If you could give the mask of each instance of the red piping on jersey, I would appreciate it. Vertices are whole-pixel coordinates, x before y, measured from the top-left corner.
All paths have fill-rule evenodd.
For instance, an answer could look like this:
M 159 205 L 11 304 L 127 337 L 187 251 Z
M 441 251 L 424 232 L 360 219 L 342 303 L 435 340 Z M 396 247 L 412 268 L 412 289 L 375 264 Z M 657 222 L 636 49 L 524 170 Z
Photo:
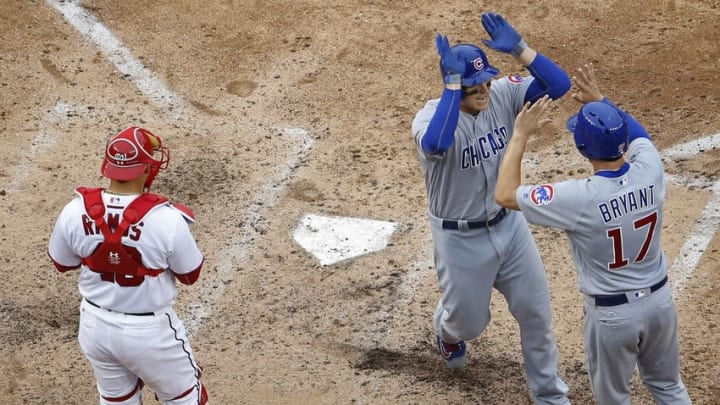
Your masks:
M 192 387 L 190 388 L 181 394 L 171 399 L 171 401 L 177 400 L 184 397 L 188 395 L 194 390 L 198 387 Z

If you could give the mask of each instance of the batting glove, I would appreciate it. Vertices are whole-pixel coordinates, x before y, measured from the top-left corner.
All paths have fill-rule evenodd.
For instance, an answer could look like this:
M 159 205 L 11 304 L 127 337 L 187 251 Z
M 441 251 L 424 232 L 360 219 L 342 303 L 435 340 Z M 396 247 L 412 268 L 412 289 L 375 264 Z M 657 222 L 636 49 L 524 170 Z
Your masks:
M 464 74 L 466 69 L 466 65 L 464 60 L 451 52 L 451 48 L 447 37 L 438 33 L 436 36 L 436 45 L 441 61 L 442 68 L 446 72 L 448 76 L 456 76 L 462 77 Z M 446 76 L 445 81 L 453 80 Z
M 482 42 L 490 48 L 501 52 L 514 54 L 515 46 L 521 43 L 522 39 L 520 35 L 501 15 L 490 12 L 488 13 L 483 13 L 481 17 L 481 21 L 484 28 L 492 40 L 483 39 Z

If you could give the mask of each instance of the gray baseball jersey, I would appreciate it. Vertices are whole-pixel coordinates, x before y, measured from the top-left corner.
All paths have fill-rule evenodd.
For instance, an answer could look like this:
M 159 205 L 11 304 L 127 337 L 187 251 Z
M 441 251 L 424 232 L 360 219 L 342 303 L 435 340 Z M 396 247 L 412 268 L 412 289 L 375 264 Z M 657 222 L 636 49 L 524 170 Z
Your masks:
M 566 230 L 577 272 L 580 291 L 588 295 L 610 295 L 622 291 L 645 288 L 661 280 L 667 273 L 667 260 L 661 248 L 660 238 L 662 223 L 665 188 L 662 162 L 659 155 L 649 139 L 640 137 L 632 142 L 627 153 L 628 162 L 621 172 L 609 177 L 596 174 L 586 179 L 575 179 L 553 184 L 518 187 L 516 194 L 518 204 L 529 222 Z
M 678 318 L 671 290 L 666 282 L 668 264 L 660 242 L 665 192 L 663 164 L 658 153 L 649 138 L 641 137 L 633 140 L 626 153 L 627 161 L 620 170 L 599 172 L 588 178 L 534 186 L 520 186 L 516 192 L 518 205 L 529 222 L 564 229 L 567 234 L 578 277 L 579 289 L 585 294 L 584 315 L 584 347 L 592 390 L 598 404 L 630 404 L 630 381 L 637 366 L 645 383 L 657 404 L 691 404 L 690 398 L 680 376 L 679 357 Z
M 512 133 L 517 113 L 522 109 L 524 97 L 532 79 L 514 76 L 493 80 L 490 90 L 491 103 L 488 109 L 480 112 L 475 116 L 461 112 L 455 134 L 455 144 L 445 154 L 438 156 L 425 154 L 419 144 L 437 107 L 439 99 L 430 100 L 416 116 L 412 125 L 413 132 L 425 174 L 429 213 L 437 217 L 447 219 L 480 220 L 492 217 L 502 208 L 494 202 L 494 193 L 500 162 Z

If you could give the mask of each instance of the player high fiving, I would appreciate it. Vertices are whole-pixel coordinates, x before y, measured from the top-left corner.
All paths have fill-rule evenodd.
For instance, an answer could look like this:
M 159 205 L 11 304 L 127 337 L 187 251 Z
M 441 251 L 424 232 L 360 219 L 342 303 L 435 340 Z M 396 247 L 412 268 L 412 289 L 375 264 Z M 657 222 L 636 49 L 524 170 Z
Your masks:
M 587 178 L 535 185 L 521 185 L 521 163 L 527 139 L 549 121 L 544 116 L 550 101 L 545 99 L 532 106 L 526 105 L 517 117 L 514 134 L 501 166 L 495 196 L 497 202 L 507 208 L 521 211 L 529 222 L 566 230 L 584 301 L 584 344 L 592 391 L 598 404 L 630 404 L 630 380 L 637 364 L 642 379 L 658 404 L 690 404 L 690 399 L 680 376 L 679 364 L 678 319 L 667 275 L 668 262 L 661 246 L 665 185 L 663 163 L 646 130 L 637 120 L 602 96 L 598 88 L 592 65 L 585 65 L 574 79 L 579 90 L 572 97 L 583 105 L 578 112 L 567 120 L 567 128 L 572 132 L 577 149 L 592 165 L 595 174 Z
M 557 373 L 558 356 L 553 332 L 549 290 L 542 261 L 525 219 L 517 213 L 507 210 L 495 203 L 494 196 L 497 171 L 513 132 L 515 117 L 526 102 L 533 102 L 546 95 L 556 99 L 563 96 L 572 86 L 568 75 L 550 59 L 527 45 L 516 30 L 498 13 L 483 13 L 480 21 L 490 38 L 482 41 L 488 48 L 513 56 L 530 72 L 531 76 L 507 76 L 498 78 L 499 70 L 490 64 L 484 50 L 473 44 L 458 44 L 451 46 L 447 37 L 437 34 L 436 45 L 440 58 L 440 72 L 444 85 L 441 97 L 427 102 L 414 118 L 412 132 L 425 177 L 435 265 L 442 296 L 438 303 L 433 322 L 438 350 L 449 367 L 456 368 L 466 366 L 466 341 L 478 337 L 490 322 L 490 304 L 493 287 L 503 295 L 520 328 L 522 350 L 527 372 L 526 379 L 536 404 L 568 404 L 567 387 Z

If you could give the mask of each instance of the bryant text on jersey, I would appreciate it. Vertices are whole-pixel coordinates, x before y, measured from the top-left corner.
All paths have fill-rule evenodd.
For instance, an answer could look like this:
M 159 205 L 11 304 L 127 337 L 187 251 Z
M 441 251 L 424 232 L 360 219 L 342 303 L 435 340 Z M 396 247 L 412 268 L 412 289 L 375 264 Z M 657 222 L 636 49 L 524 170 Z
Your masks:
M 598 208 L 605 224 L 630 213 L 648 208 L 654 207 L 656 202 L 654 194 L 655 185 L 642 186 L 628 192 L 621 194 L 615 196 L 606 202 L 599 203 Z

